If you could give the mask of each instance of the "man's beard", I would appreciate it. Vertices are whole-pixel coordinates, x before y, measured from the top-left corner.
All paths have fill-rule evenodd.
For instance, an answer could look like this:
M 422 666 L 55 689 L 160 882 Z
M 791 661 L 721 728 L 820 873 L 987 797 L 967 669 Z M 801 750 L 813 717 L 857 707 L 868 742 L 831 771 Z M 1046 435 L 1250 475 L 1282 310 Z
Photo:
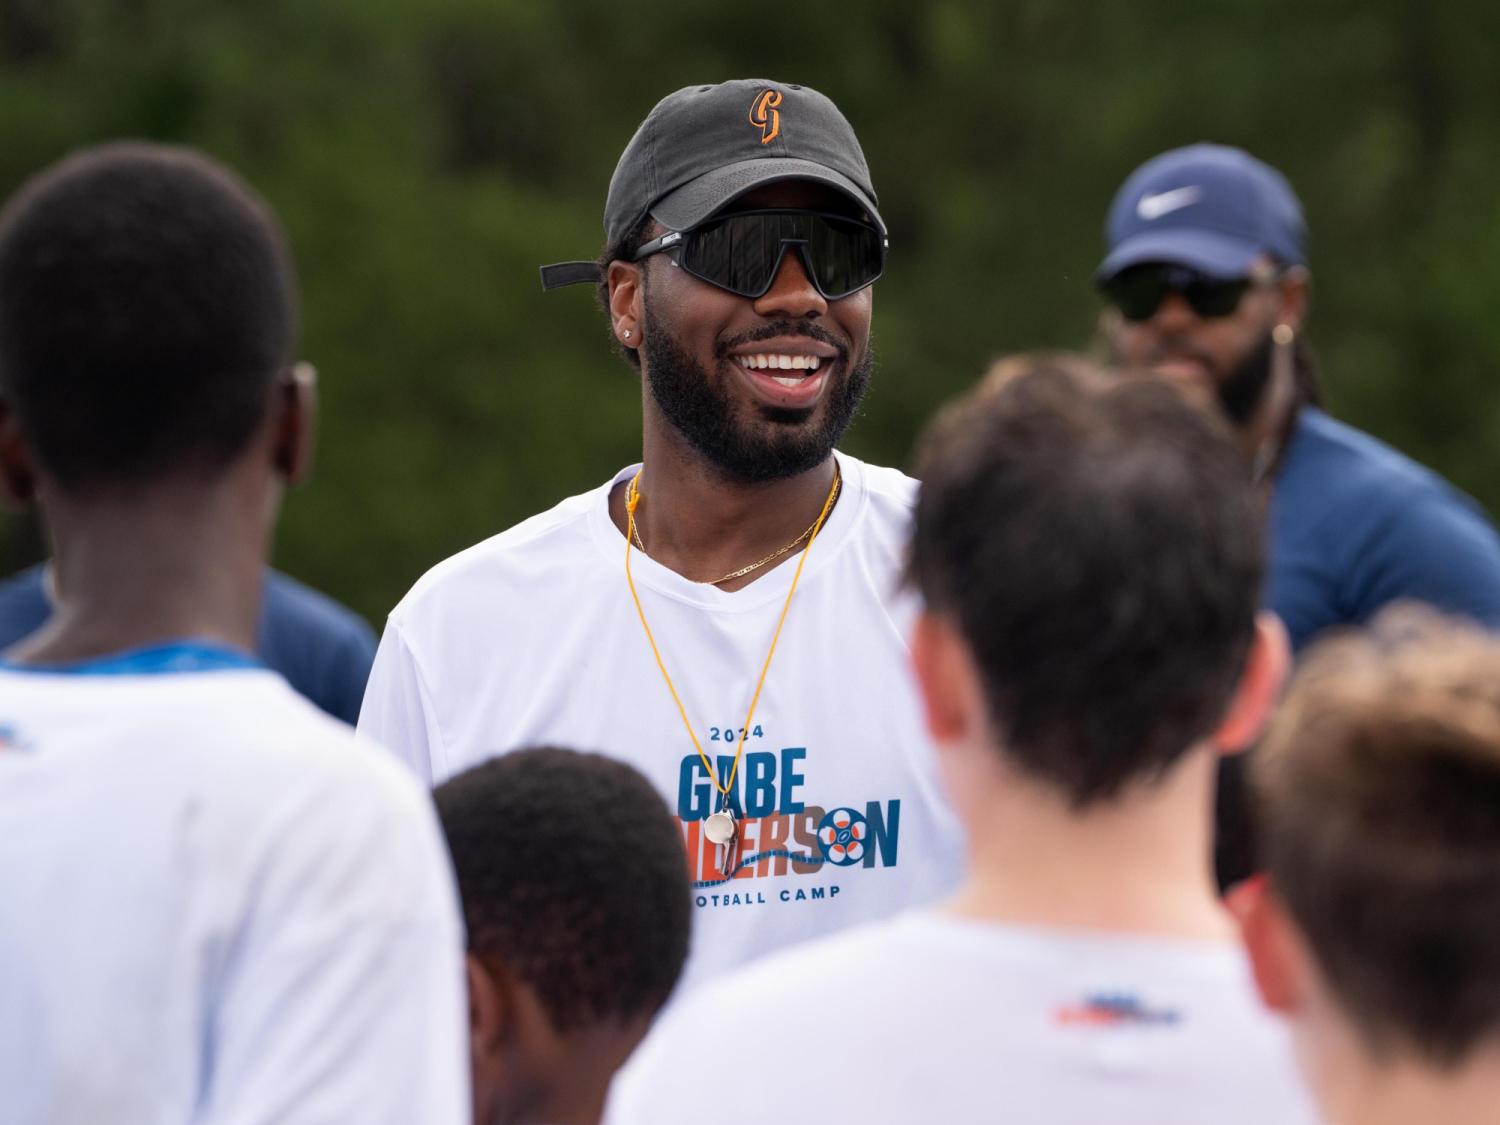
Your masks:
M 1222 408 L 1235 427 L 1244 427 L 1261 403 L 1272 372 L 1275 343 L 1269 330 L 1262 341 L 1238 364 L 1233 368 L 1222 382 L 1217 383 L 1216 389 Z
M 823 401 L 806 410 L 751 406 L 751 418 L 737 418 L 738 402 L 720 379 L 684 351 L 666 331 L 654 330 L 648 322 L 643 333 L 642 357 L 648 388 L 660 411 L 691 445 L 726 477 L 738 483 L 751 484 L 788 478 L 816 467 L 826 459 L 851 422 L 868 385 L 873 363 L 869 351 L 826 390 Z M 832 336 L 808 325 L 782 321 L 716 349 L 716 358 L 727 360 L 729 347 L 754 340 L 803 336 L 834 344 Z M 847 350 L 841 347 L 838 359 L 827 363 L 847 364 Z M 813 421 L 811 415 L 821 408 L 821 420 Z

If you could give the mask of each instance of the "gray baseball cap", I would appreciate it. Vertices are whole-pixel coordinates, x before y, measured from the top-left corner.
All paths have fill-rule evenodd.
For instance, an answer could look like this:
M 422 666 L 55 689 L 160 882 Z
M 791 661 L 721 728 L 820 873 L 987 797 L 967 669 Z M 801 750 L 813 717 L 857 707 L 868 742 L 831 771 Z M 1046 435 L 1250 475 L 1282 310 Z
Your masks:
M 689 230 L 752 188 L 785 180 L 807 180 L 825 184 L 848 196 L 885 235 L 865 158 L 851 126 L 831 100 L 809 87 L 760 79 L 741 79 L 680 89 L 661 100 L 646 117 L 622 154 L 611 180 L 604 213 L 606 245 L 616 245 L 649 214 L 671 231 Z M 541 268 L 544 289 L 600 280 L 596 262 L 566 262 Z

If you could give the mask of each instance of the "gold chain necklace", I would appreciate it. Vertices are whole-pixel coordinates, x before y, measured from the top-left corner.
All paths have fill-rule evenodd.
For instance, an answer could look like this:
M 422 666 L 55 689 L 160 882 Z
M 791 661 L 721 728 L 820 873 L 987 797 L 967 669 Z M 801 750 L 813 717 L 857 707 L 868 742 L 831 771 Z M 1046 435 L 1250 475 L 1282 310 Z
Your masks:
M 628 486 L 626 498 L 627 524 L 625 570 L 629 590 L 655 660 L 695 749 L 720 797 L 719 809 L 708 816 L 704 823 L 704 835 L 717 846 L 721 876 L 728 879 L 739 838 L 729 800 L 761 692 L 807 558 L 840 490 L 841 477 L 835 463 L 835 478 L 819 516 L 806 534 L 809 543 L 800 558 L 771 640 L 747 713 L 738 747 L 727 780 L 721 782 L 695 731 L 666 667 L 645 615 L 632 575 L 631 557 L 633 542 L 639 542 L 633 517 L 640 500 L 638 484 L 643 470 L 638 470 Z
M 812 536 L 823 516 L 821 514 L 815 521 L 792 541 L 758 561 L 724 575 L 717 579 L 709 581 L 703 584 L 716 586 L 751 573 L 784 555 Z M 831 498 L 826 506 L 829 510 L 836 502 L 841 489 L 841 472 L 835 462 L 835 476 Z M 632 520 L 629 525 L 636 548 L 644 554 L 648 553 L 637 528 Z

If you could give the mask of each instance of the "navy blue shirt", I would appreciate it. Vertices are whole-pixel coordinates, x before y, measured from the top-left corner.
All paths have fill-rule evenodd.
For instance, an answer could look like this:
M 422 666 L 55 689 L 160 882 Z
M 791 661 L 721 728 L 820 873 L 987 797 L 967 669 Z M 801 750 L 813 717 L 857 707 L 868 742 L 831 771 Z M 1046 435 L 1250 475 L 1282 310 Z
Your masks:
M 1295 650 L 1327 627 L 1365 622 L 1388 602 L 1409 597 L 1492 627 L 1500 627 L 1500 537 L 1479 505 L 1440 477 L 1381 442 L 1310 407 L 1301 411 L 1276 478 L 1269 512 L 1270 560 L 1265 602 L 1286 624 Z
M 1480 506 L 1440 477 L 1376 439 L 1309 407 L 1300 411 L 1274 483 L 1269 512 L 1269 560 L 1263 603 L 1284 621 L 1296 651 L 1329 627 L 1364 624 L 1389 601 L 1416 599 L 1491 627 L 1500 627 L 1500 538 Z M 1243 756 L 1220 760 L 1216 862 L 1220 887 L 1230 887 L 1258 869 L 1256 842 L 1249 811 Z
M 265 664 L 282 675 L 295 690 L 329 714 L 352 725 L 356 722 L 375 651 L 376 638 L 366 621 L 328 597 L 279 572 L 267 568 L 257 638 L 258 655 Z M 0 650 L 4 650 L 35 631 L 50 617 L 52 609 L 44 584 L 44 565 L 38 565 L 0 583 Z

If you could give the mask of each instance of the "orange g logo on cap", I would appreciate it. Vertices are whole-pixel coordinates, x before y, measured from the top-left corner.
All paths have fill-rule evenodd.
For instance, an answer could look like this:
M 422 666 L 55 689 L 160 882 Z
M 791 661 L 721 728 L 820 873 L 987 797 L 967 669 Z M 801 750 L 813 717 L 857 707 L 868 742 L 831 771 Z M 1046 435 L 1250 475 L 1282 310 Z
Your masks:
M 759 93 L 753 101 L 749 114 L 749 122 L 762 130 L 761 144 L 767 144 L 779 135 L 780 127 L 780 116 L 778 108 L 782 101 L 783 96 L 780 91 L 768 89 Z

